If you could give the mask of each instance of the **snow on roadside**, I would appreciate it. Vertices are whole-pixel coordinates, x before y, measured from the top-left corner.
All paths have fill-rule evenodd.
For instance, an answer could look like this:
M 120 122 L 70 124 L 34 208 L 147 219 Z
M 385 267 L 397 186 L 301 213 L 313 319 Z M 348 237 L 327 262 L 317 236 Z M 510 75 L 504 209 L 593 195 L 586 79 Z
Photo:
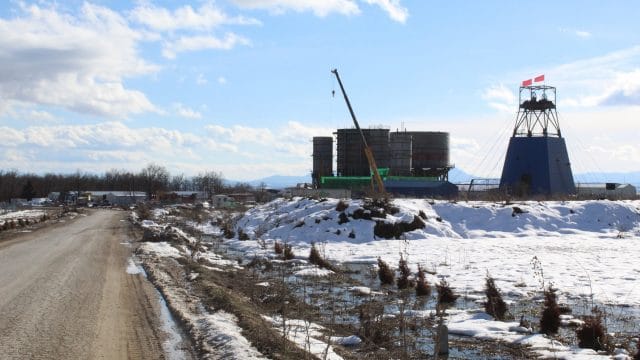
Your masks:
M 140 251 L 162 257 L 166 257 L 179 258 L 185 256 L 185 255 L 181 253 L 178 249 L 166 242 L 156 242 L 158 243 L 150 242 L 146 242 L 139 245 L 139 251 Z
M 46 216 L 46 211 L 42 210 L 20 210 L 18 211 L 13 211 L 4 213 L 0 215 L 0 226 L 4 225 L 8 221 L 28 220 L 30 221 L 35 220 L 40 221 L 45 214 Z
M 262 316 L 272 324 L 274 329 L 278 330 L 282 334 L 284 330 L 288 340 L 294 343 L 300 348 L 321 359 L 332 360 L 342 360 L 343 358 L 336 353 L 331 345 L 324 341 L 322 332 L 325 328 L 318 324 L 304 320 L 294 319 L 287 319 L 283 327 L 283 322 L 281 317 L 276 317 Z M 333 338 L 330 339 L 335 340 L 337 344 L 340 341 L 345 341 L 352 344 L 356 341 L 352 338 L 345 338 L 339 337 Z
M 163 263 L 171 264 L 174 258 L 186 256 L 186 253 L 182 253 L 176 248 L 165 242 L 154 243 L 150 242 L 140 243 L 139 250 L 142 258 L 147 257 L 156 258 L 170 258 L 160 262 L 152 260 L 145 262 L 146 271 L 156 287 L 162 294 L 168 306 L 185 324 L 192 336 L 200 346 L 201 351 L 205 353 L 204 358 L 222 358 L 231 360 L 258 359 L 266 359 L 242 334 L 241 329 L 237 324 L 237 317 L 223 311 L 208 312 L 198 299 L 189 294 L 188 289 L 185 284 L 184 280 L 174 278 L 166 272 Z M 174 263 L 174 268 L 181 269 L 178 264 Z M 196 279 L 197 275 L 189 277 L 192 280 Z

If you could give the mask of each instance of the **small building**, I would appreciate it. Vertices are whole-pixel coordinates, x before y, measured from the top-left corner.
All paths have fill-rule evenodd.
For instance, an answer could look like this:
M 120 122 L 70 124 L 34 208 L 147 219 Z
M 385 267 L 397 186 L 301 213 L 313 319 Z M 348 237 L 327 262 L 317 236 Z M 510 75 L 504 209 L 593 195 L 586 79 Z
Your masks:
M 592 198 L 613 200 L 626 199 L 635 199 L 637 196 L 637 192 L 636 187 L 630 184 L 610 183 L 585 183 L 581 184 L 577 184 L 577 193 L 579 198 L 594 199 Z
M 160 194 L 159 199 L 164 202 L 185 203 L 193 203 L 198 201 L 202 202 L 207 200 L 207 196 L 206 192 L 200 191 L 171 191 Z
M 221 194 L 217 195 L 214 195 L 212 201 L 213 199 L 213 207 L 218 209 L 223 208 L 230 208 L 235 207 L 236 203 L 233 198 L 227 195 Z
M 88 203 L 97 204 L 121 206 L 126 206 L 136 204 L 136 203 L 145 201 L 147 198 L 146 192 L 132 191 L 85 191 L 79 199 L 86 197 Z
M 255 204 L 256 200 L 255 195 L 252 193 L 236 193 L 232 194 L 228 194 L 228 196 L 232 198 L 236 203 L 247 205 Z

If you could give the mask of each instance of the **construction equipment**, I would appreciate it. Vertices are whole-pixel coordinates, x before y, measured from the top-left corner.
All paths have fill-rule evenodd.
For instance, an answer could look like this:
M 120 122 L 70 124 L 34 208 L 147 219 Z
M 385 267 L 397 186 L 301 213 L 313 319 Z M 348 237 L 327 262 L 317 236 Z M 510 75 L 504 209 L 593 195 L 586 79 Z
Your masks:
M 373 179 L 377 187 L 377 192 L 381 195 L 385 195 L 385 189 L 384 184 L 379 172 L 371 149 L 368 145 L 364 134 L 360 127 L 353 110 L 340 78 L 337 69 L 333 69 L 331 72 L 336 76 L 338 82 L 347 106 L 356 128 L 359 132 L 362 138 L 365 153 Z M 374 187 L 374 191 L 376 190 Z

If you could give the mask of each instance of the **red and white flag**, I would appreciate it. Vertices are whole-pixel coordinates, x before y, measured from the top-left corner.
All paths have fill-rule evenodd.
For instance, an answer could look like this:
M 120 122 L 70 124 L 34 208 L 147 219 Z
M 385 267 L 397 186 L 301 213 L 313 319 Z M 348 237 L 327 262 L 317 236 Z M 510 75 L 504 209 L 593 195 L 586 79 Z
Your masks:
M 534 82 L 541 82 L 545 80 L 545 75 L 540 75 L 534 78 Z
M 532 79 L 527 79 L 529 80 L 525 80 L 522 82 L 522 86 L 524 87 L 532 85 Z

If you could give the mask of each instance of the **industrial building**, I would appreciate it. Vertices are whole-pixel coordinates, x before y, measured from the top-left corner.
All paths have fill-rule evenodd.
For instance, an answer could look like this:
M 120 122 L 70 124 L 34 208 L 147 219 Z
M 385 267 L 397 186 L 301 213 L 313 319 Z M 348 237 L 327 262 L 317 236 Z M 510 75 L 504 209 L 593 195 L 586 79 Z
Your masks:
M 333 153 L 334 137 L 313 137 L 313 168 L 312 177 L 315 187 L 325 189 L 348 189 L 357 193 L 370 187 L 372 173 L 366 155 L 362 135 L 370 148 L 387 191 L 396 194 L 410 196 L 425 196 L 452 197 L 457 195 L 457 187 L 447 181 L 448 173 L 452 167 L 449 155 L 449 134 L 445 132 L 411 131 L 393 131 L 383 128 L 362 129 L 362 134 L 355 128 L 338 129 L 334 134 L 336 141 L 336 172 L 333 171 L 334 158 Z
M 500 191 L 517 197 L 540 196 L 574 195 L 576 190 L 565 141 L 561 134 L 556 108 L 556 87 L 541 85 L 533 85 L 529 83 L 525 86 L 521 86 L 519 90 L 519 105 L 516 122 L 506 155 L 500 182 Z

